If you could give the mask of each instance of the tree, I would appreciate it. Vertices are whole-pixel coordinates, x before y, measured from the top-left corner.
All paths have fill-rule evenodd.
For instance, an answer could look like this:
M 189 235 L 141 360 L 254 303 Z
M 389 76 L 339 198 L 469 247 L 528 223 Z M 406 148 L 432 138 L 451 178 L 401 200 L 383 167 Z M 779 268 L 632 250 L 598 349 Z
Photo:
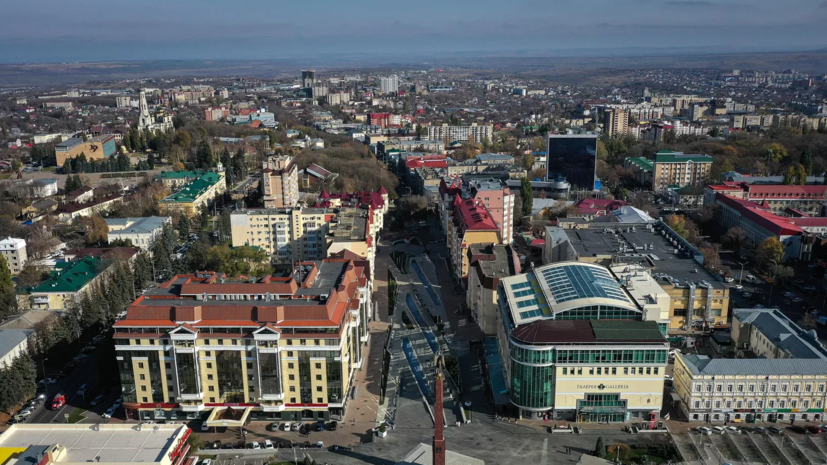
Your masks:
M 79 175 L 72 175 L 68 175 L 66 180 L 64 189 L 66 193 L 68 193 L 83 187 L 82 181 L 80 179 Z
M 27 261 L 26 263 L 18 275 L 17 285 L 21 288 L 32 287 L 40 283 L 47 278 L 49 273 L 47 268 L 41 266 L 35 265 L 33 261 Z
M 740 249 L 746 238 L 746 231 L 740 227 L 736 226 L 729 229 L 726 234 L 722 238 L 724 243 L 736 251 Z
M 184 213 L 179 219 L 177 228 L 178 230 L 180 240 L 185 241 L 189 237 L 190 231 L 190 224 L 188 216 Z
M 156 272 L 164 270 L 171 270 L 172 266 L 170 259 L 170 254 L 164 245 L 163 240 L 156 240 L 153 245 L 151 250 L 152 252 L 152 259 L 154 263 L 155 271 Z M 153 280 L 158 277 L 157 276 L 153 276 Z
M 705 268 L 713 272 L 717 272 L 721 267 L 721 262 L 720 257 L 717 251 L 712 247 L 701 247 L 700 252 L 702 253 L 704 260 L 703 264 Z
M 809 146 L 807 146 L 802 153 L 799 161 L 806 171 L 806 173 L 812 175 L 813 173 L 813 157 L 812 152 Z
M 606 458 L 606 449 L 603 437 L 599 436 L 597 440 L 595 448 L 593 452 L 593 455 L 599 458 Z
M 533 194 L 531 184 L 527 178 L 523 178 L 521 181 L 521 188 L 522 210 L 523 216 L 529 216 L 532 214 L 533 204 Z
M 788 156 L 787 149 L 782 145 L 778 143 L 771 143 L 766 145 L 764 149 L 768 159 L 772 161 L 779 162 Z
M 197 434 L 190 434 L 187 439 L 187 443 L 194 452 L 197 452 L 204 448 L 205 442 L 201 436 Z
M 802 164 L 798 164 L 796 167 L 796 184 L 799 185 L 804 185 L 806 184 L 807 172 L 805 168 Z
M 163 226 L 161 238 L 161 242 L 167 255 L 172 254 L 176 245 L 176 232 L 171 224 L 165 223 Z
M 765 239 L 759 246 L 756 252 L 756 260 L 759 265 L 766 265 L 771 261 L 780 262 L 784 255 L 784 246 L 777 237 L 772 236 Z
M 523 164 L 526 169 L 529 170 L 533 169 L 533 166 L 535 162 L 535 158 L 534 158 L 533 154 L 529 153 L 524 158 L 524 162 Z
M 18 306 L 12 275 L 5 258 L 0 254 L 0 319 L 17 313 Z
M 808 312 L 805 312 L 801 319 L 798 320 L 797 324 L 803 329 L 807 330 L 816 329 L 818 326 L 818 322 L 814 315 Z
M 100 245 L 108 243 L 108 227 L 104 219 L 99 214 L 95 214 L 88 217 L 84 217 L 81 221 L 86 230 L 86 234 L 85 238 L 87 245 Z

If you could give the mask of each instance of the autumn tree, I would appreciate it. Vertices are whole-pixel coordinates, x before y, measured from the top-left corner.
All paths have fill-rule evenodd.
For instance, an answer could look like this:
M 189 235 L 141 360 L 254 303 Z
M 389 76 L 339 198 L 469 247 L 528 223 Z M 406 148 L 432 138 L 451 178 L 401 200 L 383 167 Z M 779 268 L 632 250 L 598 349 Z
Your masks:
M 12 275 L 5 258 L 0 254 L 0 321 L 11 315 L 16 314 L 18 308 L 14 284 L 12 280 Z
M 88 217 L 82 218 L 81 222 L 86 230 L 86 234 L 85 238 L 87 245 L 98 245 L 107 244 L 108 240 L 108 227 L 104 219 L 99 214 L 95 214 Z
M 768 159 L 775 162 L 779 162 L 786 158 L 788 155 L 787 149 L 782 145 L 778 143 L 770 143 L 763 148 Z
M 780 262 L 784 255 L 784 246 L 777 237 L 773 236 L 767 238 L 761 243 L 757 249 L 755 257 L 757 262 L 760 266 L 766 265 L 772 261 Z

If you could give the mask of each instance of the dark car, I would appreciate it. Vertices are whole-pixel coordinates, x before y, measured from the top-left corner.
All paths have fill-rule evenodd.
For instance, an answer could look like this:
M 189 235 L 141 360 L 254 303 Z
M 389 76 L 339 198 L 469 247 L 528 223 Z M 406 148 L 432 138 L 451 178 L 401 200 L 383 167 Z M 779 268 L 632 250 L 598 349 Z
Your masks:
M 235 449 L 234 445 L 232 444 L 222 444 L 221 447 L 221 449 Z
M 783 433 L 783 430 L 780 428 L 773 426 L 771 426 L 766 429 L 772 434 L 779 435 Z
M 331 421 L 328 425 L 328 429 L 331 431 L 336 431 L 338 426 L 338 422 L 334 420 L 335 421 Z
M 325 429 L 325 425 L 324 421 L 319 421 L 316 425 L 316 426 L 315 430 L 318 432 L 324 431 Z
M 766 434 L 767 430 L 767 429 L 763 427 L 757 426 L 758 427 L 753 427 L 752 430 L 753 433 L 762 434 Z
M 821 429 L 815 426 L 807 426 L 806 428 L 809 433 L 814 434 L 819 434 L 823 431 Z
M 796 425 L 794 425 L 789 427 L 790 430 L 798 434 L 806 434 L 809 432 L 804 427 Z
M 755 428 L 745 426 L 740 428 L 742 432 L 751 433 L 755 432 L 754 429 Z

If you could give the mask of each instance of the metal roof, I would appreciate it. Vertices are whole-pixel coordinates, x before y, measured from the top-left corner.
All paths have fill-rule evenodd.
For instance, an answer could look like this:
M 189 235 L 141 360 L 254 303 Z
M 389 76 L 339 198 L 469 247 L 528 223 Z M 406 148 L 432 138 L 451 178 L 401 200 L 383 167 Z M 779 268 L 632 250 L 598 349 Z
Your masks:
M 751 325 L 776 346 L 794 358 L 805 359 L 822 359 L 827 360 L 827 350 L 820 344 L 815 336 L 794 323 L 777 309 L 735 309 L 733 314 L 734 318 L 742 323 Z
M 807 375 L 827 375 L 827 360 L 799 359 L 727 359 L 723 358 L 711 359 L 707 356 L 701 355 L 685 355 L 677 354 L 692 373 L 697 376 L 708 375 L 743 375 L 766 376 Z

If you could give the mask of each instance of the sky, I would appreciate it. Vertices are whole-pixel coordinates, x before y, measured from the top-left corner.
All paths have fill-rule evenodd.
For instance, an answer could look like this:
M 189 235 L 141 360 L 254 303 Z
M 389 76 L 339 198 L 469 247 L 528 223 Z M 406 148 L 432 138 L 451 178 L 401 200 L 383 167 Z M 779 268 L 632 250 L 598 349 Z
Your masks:
M 403 2 L 388 0 L 240 0 L 0 0 L 0 63 L 18 63 L 172 59 L 285 59 L 347 56 L 436 57 L 453 54 L 554 56 L 648 54 L 658 55 L 691 51 L 717 52 L 818 50 L 827 47 L 827 0 L 422 0 Z

